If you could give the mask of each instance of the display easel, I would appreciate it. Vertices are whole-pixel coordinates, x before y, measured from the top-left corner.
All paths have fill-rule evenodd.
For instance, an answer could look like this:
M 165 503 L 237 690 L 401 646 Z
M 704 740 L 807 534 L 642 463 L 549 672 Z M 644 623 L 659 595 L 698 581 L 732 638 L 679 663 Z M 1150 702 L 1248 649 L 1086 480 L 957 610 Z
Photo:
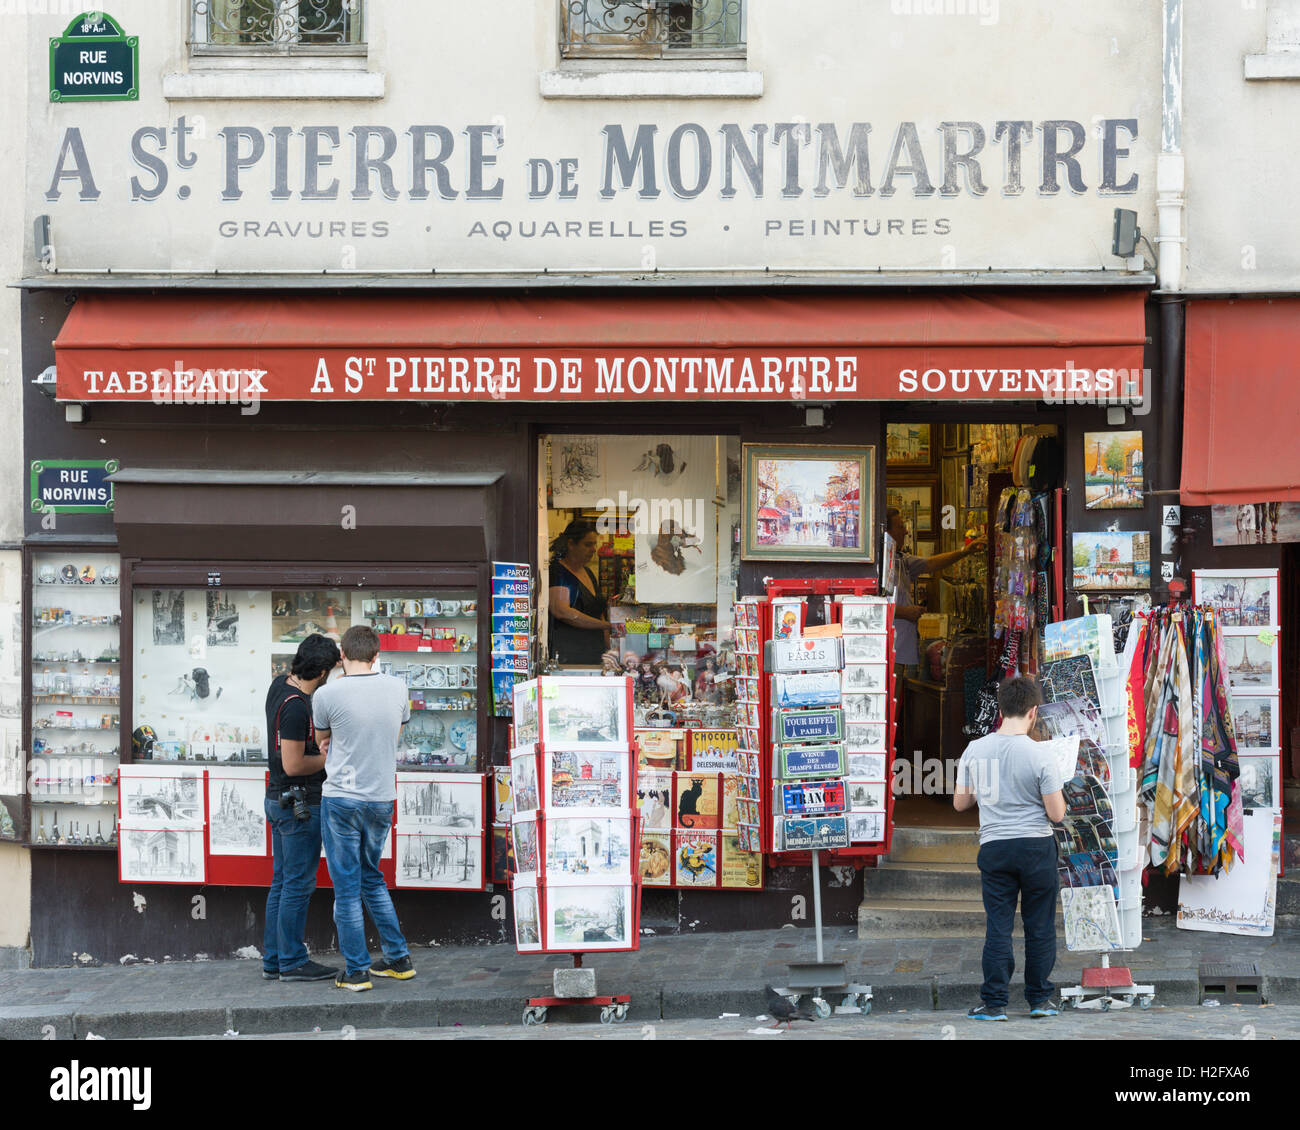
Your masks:
M 826 849 L 814 847 L 809 852 L 790 852 L 778 838 L 779 818 L 775 800 L 764 824 L 765 846 L 784 863 L 801 864 L 806 857 L 811 862 L 816 946 L 816 962 L 789 963 L 788 985 L 774 989 L 777 994 L 795 1001 L 810 994 L 817 1015 L 823 1019 L 834 1013 L 869 1015 L 873 993 L 871 986 L 851 983 L 843 962 L 825 961 L 820 885 L 820 867 L 823 850 L 833 859 L 858 861 L 887 852 L 892 828 L 892 756 L 895 715 L 893 692 L 892 605 L 881 603 L 885 610 L 882 622 L 885 712 L 884 828 L 880 844 L 853 845 L 848 839 L 847 824 L 842 844 Z M 824 599 L 824 624 L 842 624 L 844 605 L 834 597 L 876 597 L 880 587 L 874 578 L 768 580 L 760 618 L 763 644 L 772 639 L 773 627 L 770 611 L 772 601 L 784 598 Z M 769 682 L 774 676 L 764 668 L 762 714 L 760 718 L 759 744 L 768 773 L 766 784 L 775 798 L 776 745 L 772 733 L 772 712 L 777 703 Z

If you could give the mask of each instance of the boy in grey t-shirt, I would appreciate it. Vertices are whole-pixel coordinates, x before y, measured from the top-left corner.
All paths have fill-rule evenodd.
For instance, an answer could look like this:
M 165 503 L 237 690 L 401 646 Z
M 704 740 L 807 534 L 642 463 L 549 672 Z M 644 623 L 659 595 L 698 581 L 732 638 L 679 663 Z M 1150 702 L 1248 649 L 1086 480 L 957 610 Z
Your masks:
M 344 676 L 318 690 L 311 701 L 318 743 L 326 750 L 327 781 L 322 788 L 321 827 L 327 862 L 334 889 L 334 913 L 340 950 L 346 961 L 346 971 L 334 981 L 337 987 L 354 991 L 371 989 L 371 974 L 406 980 L 416 975 L 379 864 L 389 842 L 395 796 L 396 752 L 403 724 L 411 717 L 406 685 L 392 677 L 372 670 L 380 649 L 378 635 L 367 625 L 355 625 L 344 634 L 341 645 Z M 372 964 L 365 939 L 363 903 L 380 936 L 385 960 Z
M 1056 956 L 1055 911 L 1058 888 L 1056 842 L 1050 825 L 1066 815 L 1060 771 L 1046 749 L 1028 737 L 1044 697 L 1035 679 L 1019 677 L 1002 681 L 997 695 L 1003 721 L 997 732 L 970 743 L 958 766 L 954 806 L 958 812 L 979 805 L 980 845 L 978 860 L 987 924 L 983 960 L 982 1004 L 967 1013 L 973 1019 L 1005 1021 L 1009 982 L 1014 969 L 1011 937 L 1018 900 L 1026 936 L 1026 992 L 1031 1017 L 1054 1016 L 1058 1011 L 1050 999 L 1054 987 L 1049 978 Z

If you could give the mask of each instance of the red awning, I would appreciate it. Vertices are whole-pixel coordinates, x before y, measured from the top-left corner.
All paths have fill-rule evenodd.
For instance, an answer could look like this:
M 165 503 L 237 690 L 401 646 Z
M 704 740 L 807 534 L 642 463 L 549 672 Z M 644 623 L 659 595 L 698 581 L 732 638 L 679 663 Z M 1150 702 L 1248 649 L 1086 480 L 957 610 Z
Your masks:
M 1016 400 L 1117 395 L 1131 374 L 1133 397 L 1141 395 L 1145 294 L 1137 291 L 1051 293 L 902 295 L 736 293 L 708 295 L 357 295 L 310 297 L 255 294 L 86 295 L 75 305 L 56 341 L 59 399 L 73 401 L 229 402 L 235 400 L 478 400 L 588 402 L 619 400 Z
M 1269 501 L 1300 501 L 1300 386 L 1300 298 L 1190 301 L 1187 310 L 1184 423 L 1181 498 L 1185 505 L 1232 504 Z

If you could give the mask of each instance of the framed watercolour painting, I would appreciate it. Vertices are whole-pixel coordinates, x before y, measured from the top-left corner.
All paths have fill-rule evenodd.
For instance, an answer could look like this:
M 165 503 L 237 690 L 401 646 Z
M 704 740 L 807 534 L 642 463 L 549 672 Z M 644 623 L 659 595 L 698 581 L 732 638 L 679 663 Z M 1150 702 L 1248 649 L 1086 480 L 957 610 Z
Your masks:
M 874 561 L 874 446 L 771 445 L 745 444 L 742 449 L 743 474 L 742 557 L 749 560 L 826 561 Z
M 886 461 L 889 468 L 926 468 L 931 466 L 934 460 L 932 426 L 927 423 L 891 423 L 886 425 Z

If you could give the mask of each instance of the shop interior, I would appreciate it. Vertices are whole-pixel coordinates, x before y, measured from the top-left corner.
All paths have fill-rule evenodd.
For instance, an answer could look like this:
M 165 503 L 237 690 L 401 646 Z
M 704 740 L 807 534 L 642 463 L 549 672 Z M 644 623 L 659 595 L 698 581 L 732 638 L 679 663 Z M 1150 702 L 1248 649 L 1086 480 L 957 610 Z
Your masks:
M 1036 449 L 1046 458 L 1059 430 L 1054 424 L 903 422 L 886 424 L 885 507 L 900 510 L 907 532 L 901 553 L 927 559 L 959 551 L 980 538 L 988 539 L 987 548 L 920 576 L 913 585 L 913 602 L 925 609 L 917 624 L 919 664 L 903 667 L 903 684 L 898 693 L 895 825 L 976 828 L 979 812 L 956 813 L 950 806 L 957 762 L 972 736 L 966 731 L 977 715 L 980 691 L 992 676 L 1014 665 L 1021 674 L 1033 671 L 1037 662 L 1030 645 L 1009 656 L 1006 646 L 1008 626 L 1020 626 L 1024 642 L 1034 640 L 1033 628 L 1045 624 L 1060 593 L 1048 563 L 1058 538 L 1052 492 L 1027 463 Z
M 568 670 L 596 667 L 636 675 L 635 725 L 726 729 L 732 725 L 734 654 L 731 637 L 739 571 L 740 471 L 741 444 L 738 437 L 686 435 L 556 435 L 541 437 L 539 477 L 545 491 L 539 528 L 546 542 L 539 547 L 541 600 L 576 573 L 556 558 L 556 541 L 575 520 L 595 526 L 595 549 L 579 582 L 599 596 L 612 630 L 605 636 L 598 632 L 577 660 L 548 632 L 550 660 Z

